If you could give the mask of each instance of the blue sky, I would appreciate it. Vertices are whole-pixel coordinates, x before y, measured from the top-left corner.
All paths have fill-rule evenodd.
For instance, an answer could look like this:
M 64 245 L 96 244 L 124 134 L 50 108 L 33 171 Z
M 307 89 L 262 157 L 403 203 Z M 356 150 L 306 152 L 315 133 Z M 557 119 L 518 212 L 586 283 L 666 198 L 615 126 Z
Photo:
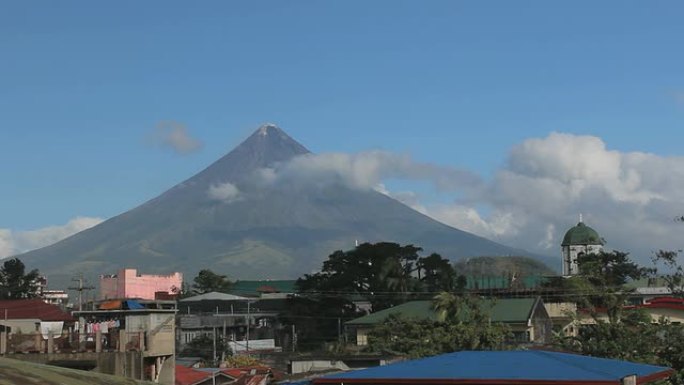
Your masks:
M 78 216 L 108 218 L 139 204 L 197 172 L 238 144 L 263 122 L 274 122 L 314 152 L 361 152 L 374 149 L 409 155 L 416 161 L 470 170 L 488 181 L 509 166 L 511 149 L 532 138 L 545 138 L 552 132 L 599 137 L 608 149 L 623 153 L 646 152 L 668 160 L 681 154 L 684 111 L 684 4 L 676 1 L 429 1 L 262 1 L 222 2 L 123 1 L 107 3 L 35 1 L 4 3 L 0 12 L 0 209 L 0 229 L 18 232 L 63 224 Z M 201 150 L 183 156 L 151 144 L 150 138 L 161 120 L 183 123 L 188 135 L 203 143 Z M 472 203 L 485 216 L 496 209 L 491 200 Z M 384 183 L 399 190 L 426 188 L 389 180 Z M 452 198 L 422 193 L 422 205 Z

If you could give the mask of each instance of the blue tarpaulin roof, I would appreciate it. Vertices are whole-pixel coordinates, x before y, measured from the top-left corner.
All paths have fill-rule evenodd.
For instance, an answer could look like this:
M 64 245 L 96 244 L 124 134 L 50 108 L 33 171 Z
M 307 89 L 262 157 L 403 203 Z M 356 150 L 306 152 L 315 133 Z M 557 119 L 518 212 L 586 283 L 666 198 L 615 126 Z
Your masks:
M 124 302 L 124 307 L 127 309 L 144 309 L 145 307 L 143 305 L 136 301 L 132 300 L 127 300 L 125 301 Z
M 573 354 L 543 351 L 464 351 L 361 370 L 331 375 L 312 380 L 314 384 L 371 383 L 377 384 L 407 382 L 425 384 L 434 383 L 445 384 L 450 383 L 457 384 L 534 384 L 583 383 L 587 385 L 616 384 L 626 376 L 637 375 L 638 384 L 668 377 L 672 372 L 670 368 Z

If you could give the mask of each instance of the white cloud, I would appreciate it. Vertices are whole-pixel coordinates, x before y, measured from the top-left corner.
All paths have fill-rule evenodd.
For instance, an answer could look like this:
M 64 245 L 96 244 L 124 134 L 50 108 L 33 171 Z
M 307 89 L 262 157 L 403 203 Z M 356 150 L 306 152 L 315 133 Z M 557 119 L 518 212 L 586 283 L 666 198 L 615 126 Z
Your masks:
M 641 262 L 646 261 L 652 251 L 661 248 L 680 248 L 684 245 L 679 241 L 684 233 L 684 227 L 673 222 L 672 218 L 684 210 L 684 157 L 665 157 L 639 152 L 621 152 L 608 149 L 599 137 L 553 133 L 544 138 L 527 140 L 512 149 L 505 167 L 499 170 L 489 183 L 485 194 L 470 198 L 479 204 L 487 207 L 487 216 L 466 215 L 467 211 L 458 215 L 449 215 L 449 209 L 429 207 L 429 214 L 452 225 L 468 228 L 468 221 L 473 232 L 519 247 L 548 252 L 558 248 L 565 231 L 576 223 L 579 214 L 583 212 L 586 223 L 596 229 L 608 242 L 608 247 L 632 252 Z M 502 224 L 502 218 L 510 218 L 509 222 Z
M 170 149 L 175 152 L 182 155 L 188 154 L 197 151 L 202 148 L 202 142 L 190 136 L 185 125 L 172 121 L 163 121 L 158 123 L 154 133 L 151 137 L 152 143 L 162 147 Z
M 13 255 L 50 245 L 79 232 L 101 223 L 104 219 L 93 217 L 77 217 L 62 225 L 50 226 L 38 229 L 25 231 L 13 231 L 9 229 L 0 229 L 0 258 L 8 257 Z
M 14 245 L 14 242 L 12 238 L 12 231 L 8 229 L 0 229 L 0 258 L 3 258 L 12 255 L 16 253 Z
M 209 187 L 208 194 L 211 199 L 229 203 L 239 199 L 240 197 L 240 191 L 234 184 L 226 182 L 221 184 L 216 185 L 212 185 Z
M 381 188 L 382 181 L 393 178 L 411 180 L 417 180 L 429 182 L 436 188 L 442 191 L 450 191 L 466 189 L 470 190 L 479 188 L 481 184 L 480 178 L 470 172 L 461 169 L 430 164 L 415 161 L 410 156 L 403 154 L 397 154 L 385 151 L 368 151 L 353 154 L 339 153 L 308 154 L 299 156 L 288 162 L 276 166 L 272 169 L 261 169 L 259 175 L 263 181 L 272 183 L 284 180 L 298 179 L 320 183 L 333 182 L 341 183 L 353 188 L 364 189 L 372 189 Z
M 684 247 L 684 226 L 671 221 L 675 216 L 684 214 L 684 157 L 666 157 L 640 152 L 622 152 L 609 148 L 601 138 L 595 136 L 552 133 L 545 137 L 528 139 L 512 148 L 504 165 L 494 173 L 490 180 L 485 180 L 466 170 L 418 162 L 407 155 L 376 151 L 348 154 L 335 153 L 303 156 L 262 172 L 262 179 L 271 182 L 286 181 L 299 177 L 322 183 L 328 182 L 343 183 L 354 188 L 375 190 L 399 200 L 416 210 L 455 227 L 510 245 L 547 254 L 556 254 L 565 231 L 576 223 L 579 214 L 583 212 L 586 223 L 596 229 L 607 241 L 610 248 L 632 252 L 641 262 L 647 261 L 652 251 L 661 248 L 677 249 Z M 426 182 L 444 194 L 453 194 L 453 203 L 434 203 L 426 193 L 421 196 L 409 191 L 391 192 L 384 183 L 392 179 Z

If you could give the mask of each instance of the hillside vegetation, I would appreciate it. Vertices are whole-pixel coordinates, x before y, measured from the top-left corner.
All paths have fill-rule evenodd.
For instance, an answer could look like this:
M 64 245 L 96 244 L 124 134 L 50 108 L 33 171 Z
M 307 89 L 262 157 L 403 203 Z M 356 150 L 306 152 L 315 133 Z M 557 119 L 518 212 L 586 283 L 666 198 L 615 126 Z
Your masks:
M 556 272 L 545 264 L 529 257 L 519 256 L 485 256 L 463 259 L 453 264 L 458 273 L 467 276 L 501 276 L 514 273 L 523 276 L 549 276 L 556 275 Z

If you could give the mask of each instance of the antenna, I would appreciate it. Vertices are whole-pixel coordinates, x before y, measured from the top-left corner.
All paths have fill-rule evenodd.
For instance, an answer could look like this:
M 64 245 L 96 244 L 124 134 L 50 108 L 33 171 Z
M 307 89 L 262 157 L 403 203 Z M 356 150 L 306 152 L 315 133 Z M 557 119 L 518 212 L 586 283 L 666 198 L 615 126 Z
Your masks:
M 93 286 L 84 286 L 84 281 L 83 274 L 81 273 L 78 278 L 73 278 L 72 281 L 78 282 L 78 286 L 76 287 L 68 287 L 69 290 L 73 290 L 78 291 L 79 295 L 79 311 L 82 311 L 82 307 L 83 291 L 87 291 L 95 289 L 95 287 Z

